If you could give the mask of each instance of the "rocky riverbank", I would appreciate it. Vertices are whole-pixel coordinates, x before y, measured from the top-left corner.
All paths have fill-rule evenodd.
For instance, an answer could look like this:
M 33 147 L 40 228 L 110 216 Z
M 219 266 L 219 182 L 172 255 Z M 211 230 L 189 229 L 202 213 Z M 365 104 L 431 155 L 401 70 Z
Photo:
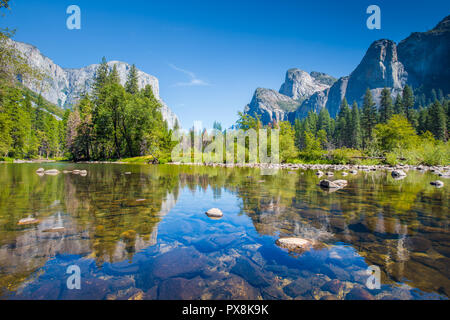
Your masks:
M 253 164 L 249 163 L 241 164 L 207 163 L 188 163 L 172 162 L 168 164 L 175 165 L 204 166 L 232 168 L 238 167 L 239 168 L 256 168 L 278 170 L 278 169 L 293 170 L 316 170 L 321 172 L 324 171 L 345 171 L 355 174 L 359 171 L 363 171 L 367 172 L 374 171 L 387 171 L 402 170 L 406 172 L 410 170 L 415 170 L 423 172 L 429 171 L 441 177 L 450 178 L 450 165 L 444 166 L 409 165 L 405 164 L 401 164 L 393 166 L 389 165 L 347 165 L 325 164 L 294 164 L 290 163 L 280 164 L 265 164 L 257 163 Z

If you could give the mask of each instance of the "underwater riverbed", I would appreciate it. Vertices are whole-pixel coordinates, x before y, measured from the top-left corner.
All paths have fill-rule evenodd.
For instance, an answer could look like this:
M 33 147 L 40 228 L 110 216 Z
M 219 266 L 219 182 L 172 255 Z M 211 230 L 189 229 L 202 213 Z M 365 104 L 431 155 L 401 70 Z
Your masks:
M 347 186 L 332 193 L 318 186 L 319 178 L 310 170 L 280 170 L 274 175 L 262 175 L 258 168 L 223 168 L 158 165 L 48 163 L 44 164 L 0 164 L 0 299 L 325 299 L 447 299 L 450 295 L 450 217 L 449 180 L 444 178 L 445 187 L 439 188 L 430 185 L 437 175 L 410 170 L 403 180 L 395 180 L 386 171 L 364 172 L 346 176 Z M 288 252 L 274 243 L 281 237 L 301 237 L 323 244 L 300 254 Z M 379 266 L 381 273 L 381 288 L 369 289 L 366 285 L 370 265 Z M 80 289 L 67 287 L 71 265 L 80 269 Z M 224 214 L 221 219 L 210 219 L 204 212 L 211 208 L 220 208 Z M 39 176 L 36 171 L 40 167 L 60 170 L 61 174 Z M 74 169 L 87 170 L 86 175 L 61 172 Z M 35 223 L 19 225 L 19 221 L 25 218 L 35 218 Z M 342 179 L 340 172 L 336 171 L 333 179 Z

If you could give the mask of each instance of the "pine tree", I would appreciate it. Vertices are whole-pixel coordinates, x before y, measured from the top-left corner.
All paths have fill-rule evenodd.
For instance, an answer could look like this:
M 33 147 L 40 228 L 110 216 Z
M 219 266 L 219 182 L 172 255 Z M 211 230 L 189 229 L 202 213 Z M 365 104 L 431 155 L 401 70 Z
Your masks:
M 394 107 L 392 103 L 391 90 L 385 87 L 382 91 L 381 93 L 380 108 L 380 122 L 385 123 L 392 117 L 394 111 Z
M 428 120 L 429 121 L 428 128 L 430 132 L 434 135 L 436 139 L 445 140 L 446 136 L 446 117 L 444 109 L 438 100 L 434 100 L 436 101 L 429 107 L 429 111 Z
M 108 75 L 107 82 L 109 84 L 120 84 L 120 79 L 117 68 L 117 67 L 116 63 L 111 70 Z
M 406 84 L 403 90 L 402 100 L 403 108 L 403 113 L 411 124 L 413 124 L 413 126 L 417 127 L 417 122 L 414 116 L 413 108 L 415 103 L 414 96 L 412 89 L 407 85 Z
M 105 57 L 103 57 L 100 65 L 97 69 L 96 71 L 95 80 L 93 86 L 93 94 L 96 99 L 99 99 L 101 92 L 102 88 L 103 88 L 107 81 L 109 72 L 109 68 Z
M 352 122 L 351 143 L 351 147 L 354 148 L 359 149 L 361 146 L 361 129 L 360 112 L 357 104 L 356 101 L 353 102 L 351 113 L 352 111 Z
M 377 110 L 375 102 L 373 100 L 372 94 L 369 88 L 368 88 L 365 93 L 363 105 L 362 110 L 361 124 L 362 130 L 362 144 L 363 148 L 366 148 L 373 137 L 373 130 L 377 123 Z
M 396 97 L 396 100 L 394 106 L 394 114 L 403 115 L 405 115 L 403 111 L 403 104 L 402 97 L 401 93 L 398 93 Z
M 419 134 L 422 134 L 426 132 L 427 131 L 428 123 L 428 109 L 426 108 L 421 107 L 419 110 L 418 125 L 418 126 L 417 130 Z
M 318 118 L 318 130 L 324 130 L 327 134 L 327 140 L 329 141 L 332 139 L 333 131 L 332 119 L 327 109 L 328 108 L 322 108 L 319 113 Z
M 135 94 L 139 91 L 138 80 L 138 74 L 136 66 L 133 64 L 131 67 L 127 77 L 127 80 L 125 86 L 126 92 L 130 93 L 131 94 Z

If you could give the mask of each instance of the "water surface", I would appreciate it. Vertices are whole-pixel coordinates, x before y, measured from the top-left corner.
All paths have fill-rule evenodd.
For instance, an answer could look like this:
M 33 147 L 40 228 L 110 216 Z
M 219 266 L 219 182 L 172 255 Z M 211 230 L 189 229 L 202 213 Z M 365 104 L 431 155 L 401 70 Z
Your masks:
M 55 163 L 51 164 L 0 164 L 0 299 L 447 299 L 450 294 L 449 182 L 441 189 L 428 184 L 437 177 L 433 174 L 410 171 L 405 179 L 396 181 L 387 172 L 363 172 L 345 177 L 349 183 L 346 188 L 330 193 L 317 186 L 319 180 L 312 171 L 294 171 L 280 170 L 276 175 L 262 176 L 257 168 L 218 168 L 160 165 L 86 164 Z M 296 236 L 318 241 L 320 246 L 301 254 L 290 253 L 274 244 L 277 238 L 285 236 Z M 68 174 L 38 176 L 35 172 L 38 167 L 55 168 L 60 170 L 87 169 L 87 176 Z M 367 268 L 371 265 L 379 266 L 381 271 L 381 289 L 370 289 L 365 286 L 368 277 Z M 68 266 L 77 265 L 81 271 L 81 290 L 67 288 Z M 204 213 L 214 206 L 224 211 L 224 218 L 217 220 L 209 219 Z M 37 224 L 21 226 L 17 224 L 19 220 L 30 216 L 40 220 Z M 336 171 L 335 179 L 343 177 Z

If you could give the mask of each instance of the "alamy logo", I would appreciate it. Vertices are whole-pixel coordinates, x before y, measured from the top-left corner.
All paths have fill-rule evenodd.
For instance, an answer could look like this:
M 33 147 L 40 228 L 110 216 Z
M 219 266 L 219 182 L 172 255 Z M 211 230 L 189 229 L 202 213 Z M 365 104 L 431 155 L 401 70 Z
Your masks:
M 375 29 L 381 29 L 381 11 L 379 6 L 375 5 L 371 5 L 367 8 L 366 12 L 367 14 L 371 14 L 368 18 L 366 24 L 368 29 L 372 30 Z
M 81 29 L 81 10 L 79 6 L 75 5 L 71 5 L 67 8 L 66 13 L 71 15 L 66 19 L 66 25 L 69 30 L 77 29 Z
M 71 290 L 74 289 L 80 290 L 81 288 L 81 271 L 79 266 L 75 265 L 71 265 L 67 268 L 66 273 L 68 274 L 72 274 L 68 277 L 67 282 L 67 288 Z
M 369 276 L 366 282 L 366 287 L 371 290 L 376 289 L 380 289 L 381 287 L 381 272 L 379 267 L 374 265 L 372 265 L 368 267 L 367 272 Z

